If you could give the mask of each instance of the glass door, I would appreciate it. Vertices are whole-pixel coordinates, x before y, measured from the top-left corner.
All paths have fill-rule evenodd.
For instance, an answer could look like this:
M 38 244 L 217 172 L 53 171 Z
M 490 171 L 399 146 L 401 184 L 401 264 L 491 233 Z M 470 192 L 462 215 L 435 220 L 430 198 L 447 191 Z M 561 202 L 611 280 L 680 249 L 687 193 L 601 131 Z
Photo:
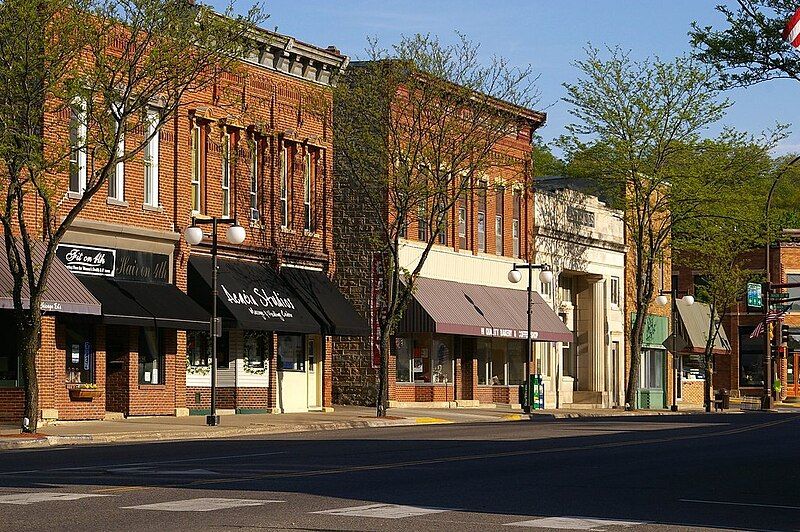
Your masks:
M 800 396 L 798 392 L 798 383 L 797 374 L 798 362 L 800 362 L 800 352 L 790 352 L 787 357 L 787 371 L 786 375 L 787 381 L 787 397 L 796 397 Z

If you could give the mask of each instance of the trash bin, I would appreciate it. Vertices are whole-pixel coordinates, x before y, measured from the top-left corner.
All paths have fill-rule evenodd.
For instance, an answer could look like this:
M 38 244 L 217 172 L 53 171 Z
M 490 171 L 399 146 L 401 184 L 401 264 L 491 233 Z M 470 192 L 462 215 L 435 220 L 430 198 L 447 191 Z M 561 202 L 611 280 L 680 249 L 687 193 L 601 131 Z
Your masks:
M 730 391 L 726 389 L 722 389 L 720 392 L 721 403 L 721 407 L 724 411 L 730 408 Z

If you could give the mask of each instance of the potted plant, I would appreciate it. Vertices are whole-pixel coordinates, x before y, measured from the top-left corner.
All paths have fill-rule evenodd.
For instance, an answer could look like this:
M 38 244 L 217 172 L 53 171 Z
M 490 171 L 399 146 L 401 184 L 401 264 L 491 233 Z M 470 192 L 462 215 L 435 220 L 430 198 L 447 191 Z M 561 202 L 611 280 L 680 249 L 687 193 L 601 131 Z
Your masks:
M 98 388 L 96 384 L 82 383 L 78 384 L 72 384 L 68 385 L 69 394 L 71 399 L 86 399 L 91 400 L 98 397 L 102 394 L 102 390 Z

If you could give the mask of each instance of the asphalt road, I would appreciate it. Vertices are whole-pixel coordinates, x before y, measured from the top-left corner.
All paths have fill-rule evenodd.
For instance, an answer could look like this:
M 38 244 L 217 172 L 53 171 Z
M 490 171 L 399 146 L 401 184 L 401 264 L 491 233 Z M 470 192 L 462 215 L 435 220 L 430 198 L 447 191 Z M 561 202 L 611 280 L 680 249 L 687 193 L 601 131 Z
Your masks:
M 0 530 L 247 530 L 270 529 L 339 530 L 497 530 L 515 527 L 609 530 L 651 530 L 696 527 L 771 530 L 800 530 L 800 414 L 747 414 L 612 418 L 361 429 L 223 440 L 99 446 L 0 452 Z

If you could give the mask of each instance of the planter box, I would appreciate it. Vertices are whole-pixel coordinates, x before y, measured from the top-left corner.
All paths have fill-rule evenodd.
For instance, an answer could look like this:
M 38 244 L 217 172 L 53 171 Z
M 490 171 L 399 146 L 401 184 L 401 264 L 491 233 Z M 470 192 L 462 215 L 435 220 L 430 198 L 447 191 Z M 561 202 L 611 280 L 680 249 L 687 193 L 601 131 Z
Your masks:
M 101 396 L 103 390 L 96 388 L 92 389 L 84 388 L 69 388 L 69 394 L 71 399 L 86 399 L 90 400 Z

